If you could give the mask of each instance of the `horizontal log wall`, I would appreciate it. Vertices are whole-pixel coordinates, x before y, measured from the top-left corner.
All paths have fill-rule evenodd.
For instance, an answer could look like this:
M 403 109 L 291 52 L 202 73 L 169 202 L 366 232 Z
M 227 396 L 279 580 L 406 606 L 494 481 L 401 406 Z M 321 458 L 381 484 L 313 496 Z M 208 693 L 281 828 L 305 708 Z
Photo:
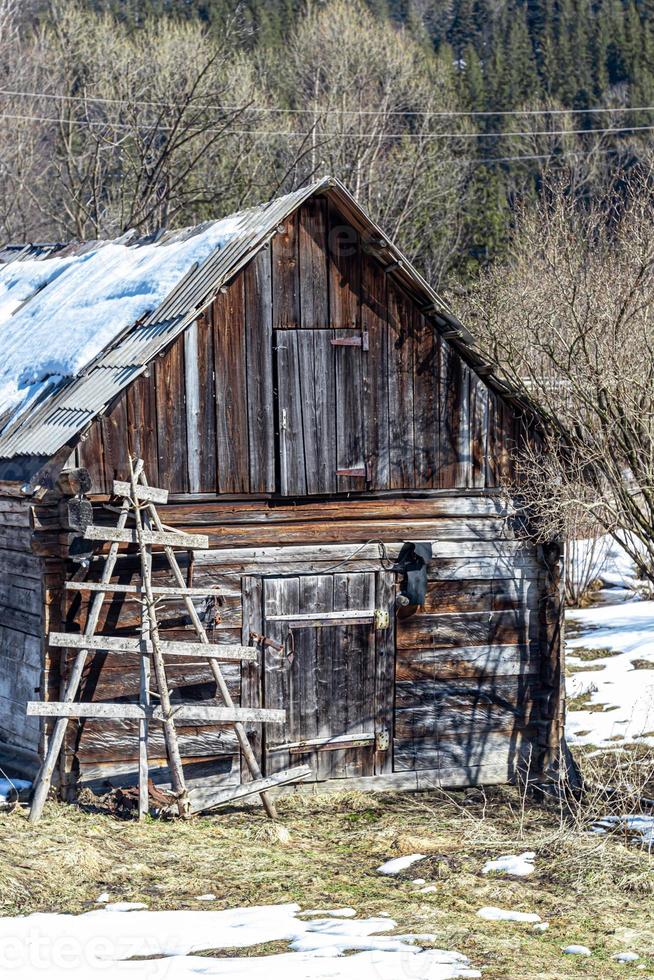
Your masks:
M 245 642 L 241 593 L 242 576 L 322 574 L 337 566 L 348 571 L 378 571 L 397 556 L 404 540 L 431 539 L 434 553 L 425 605 L 412 617 L 396 621 L 395 675 L 390 677 L 390 698 L 394 705 L 393 764 L 398 777 L 410 770 L 442 775 L 449 785 L 510 779 L 521 756 L 536 758 L 551 728 L 549 718 L 559 701 L 551 695 L 559 675 L 545 676 L 559 654 L 543 609 L 548 572 L 540 549 L 517 535 L 510 509 L 498 497 L 438 494 L 426 499 L 377 499 L 275 507 L 265 502 L 192 501 L 161 506 L 162 520 L 176 528 L 209 532 L 211 549 L 181 558 L 189 585 L 237 593 L 211 602 L 193 597 L 213 642 Z M 91 720 L 70 726 L 65 767 L 71 784 L 88 784 L 97 789 L 136 780 L 137 728 L 132 721 L 101 723 Z M 187 722 L 179 728 L 182 754 L 192 785 L 230 785 L 240 780 L 240 761 L 232 728 Z M 89 658 L 83 681 L 83 697 L 103 701 L 138 699 L 138 663 L 135 654 L 96 654 Z M 174 700 L 219 703 L 208 664 L 181 661 L 168 668 Z M 121 593 L 106 604 L 98 630 L 131 637 L 138 631 L 139 605 Z M 161 604 L 162 638 L 187 640 L 193 636 L 186 611 L 178 599 Z M 223 667 L 236 703 L 254 704 L 257 671 L 229 664 Z M 67 629 L 84 626 L 89 594 L 67 594 Z M 149 743 L 156 781 L 168 782 L 161 733 L 153 726 Z M 138 581 L 139 565 L 127 546 L 113 582 L 126 584 Z M 164 558 L 154 555 L 154 580 L 157 585 L 172 584 Z M 387 550 L 383 561 L 377 543 L 368 543 L 370 521 Z M 248 726 L 260 755 L 261 726 Z M 113 517 L 96 504 L 95 522 Z M 93 561 L 90 576 L 96 579 L 100 566 Z M 242 703 L 242 678 L 249 678 Z M 558 607 L 550 595 L 550 616 Z
M 44 562 L 31 552 L 30 508 L 27 502 L 15 499 L 0 499 L 0 741 L 4 742 L 3 757 L 10 765 L 13 760 L 13 750 L 18 750 L 18 762 L 37 757 L 40 747 L 41 725 L 39 719 L 26 717 L 26 702 L 41 696 L 45 679 L 43 657 L 44 599 Z

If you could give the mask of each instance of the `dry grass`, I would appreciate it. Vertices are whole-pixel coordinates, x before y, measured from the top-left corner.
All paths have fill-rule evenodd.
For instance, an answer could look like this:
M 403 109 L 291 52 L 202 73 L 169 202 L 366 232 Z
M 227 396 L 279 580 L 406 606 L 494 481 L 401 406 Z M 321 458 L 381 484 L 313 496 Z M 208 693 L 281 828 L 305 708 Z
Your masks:
M 108 891 L 112 900 L 144 901 L 151 908 L 207 908 L 195 897 L 212 891 L 219 899 L 211 908 L 294 901 L 306 908 L 351 905 L 361 914 L 391 913 L 401 931 L 434 932 L 439 946 L 464 951 L 488 978 L 523 978 L 618 977 L 634 969 L 613 963 L 611 954 L 630 947 L 645 956 L 646 969 L 637 976 L 654 976 L 654 864 L 647 852 L 614 835 L 600 837 L 587 833 L 583 816 L 528 802 L 518 789 L 502 788 L 486 793 L 476 790 L 456 794 L 380 795 L 347 794 L 321 797 L 288 797 L 278 802 L 284 833 L 267 821 L 259 810 L 245 808 L 189 822 L 119 822 L 101 812 L 85 812 L 75 807 L 50 803 L 40 824 L 33 828 L 19 811 L 0 817 L 0 903 L 4 915 L 49 910 L 81 912 L 92 906 L 99 893 Z M 537 851 L 536 873 L 523 880 L 481 875 L 481 867 L 487 859 L 524 850 Z M 483 904 L 536 912 L 551 924 L 549 932 L 535 934 L 529 925 L 485 922 L 474 914 Z M 377 874 L 376 867 L 386 858 L 418 851 L 430 856 L 395 879 Z M 595 951 L 591 960 L 562 957 L 561 948 L 569 942 L 582 942 Z M 437 892 L 422 896 L 410 880 L 420 876 L 436 886 Z

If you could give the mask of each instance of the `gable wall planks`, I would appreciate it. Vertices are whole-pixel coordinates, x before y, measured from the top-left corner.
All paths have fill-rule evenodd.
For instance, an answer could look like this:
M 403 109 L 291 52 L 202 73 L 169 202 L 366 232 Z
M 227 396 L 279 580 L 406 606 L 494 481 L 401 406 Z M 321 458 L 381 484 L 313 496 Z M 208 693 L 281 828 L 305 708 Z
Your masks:
M 355 328 L 360 325 L 361 260 L 360 236 L 357 232 L 331 204 L 328 210 L 329 302 L 330 326 L 334 329 L 346 329 Z
M 157 358 L 154 363 L 154 369 L 156 396 L 157 434 L 159 465 L 159 481 L 161 486 L 173 493 L 184 493 L 188 491 L 186 421 L 184 406 L 184 337 L 179 337 L 171 346 L 165 355 Z
M 304 204 L 299 213 L 298 235 L 299 269 L 300 323 L 303 329 L 327 329 L 331 327 L 328 281 L 328 259 L 327 242 L 328 238 L 327 219 L 327 203 L 324 199 L 316 198 Z
M 241 274 L 230 285 L 224 293 L 219 293 L 213 304 L 213 328 L 217 449 L 216 463 L 218 491 L 222 493 L 248 493 L 250 489 L 249 481 L 248 414 L 248 393 L 246 359 L 246 340 L 244 326 L 244 280 Z
M 154 366 L 153 365 L 128 388 L 125 395 L 127 403 L 127 418 L 130 436 L 130 451 L 144 461 L 144 470 L 150 483 L 159 486 L 158 436 L 156 422 L 156 397 L 154 375 Z M 122 476 L 127 478 L 127 471 Z
M 407 297 L 390 279 L 388 285 L 388 382 L 389 404 L 389 489 L 411 488 L 414 484 L 414 409 L 413 360 L 414 334 L 414 310 Z
M 438 484 L 438 474 L 440 451 L 439 401 L 440 379 L 439 350 L 440 341 L 437 333 L 420 312 L 415 314 L 416 329 L 414 336 L 414 362 L 413 366 L 414 386 L 414 486 L 422 488 L 435 488 Z
M 297 212 L 286 220 L 282 231 L 278 231 L 272 240 L 272 305 L 273 329 L 297 329 L 300 325 L 300 298 L 298 248 L 298 229 L 299 221 Z
M 245 303 L 246 370 L 248 395 L 247 413 L 249 460 L 249 487 L 251 493 L 273 492 L 275 488 L 275 455 L 273 369 L 272 298 L 272 279 L 271 248 L 263 248 L 243 270 Z
M 189 492 L 215 492 L 217 487 L 216 466 L 216 414 L 215 397 L 212 313 L 210 309 L 199 317 L 184 333 L 185 353 L 185 383 Z
M 368 334 L 369 352 L 363 355 L 365 368 L 364 383 L 364 429 L 371 488 L 384 490 L 389 484 L 389 422 L 388 373 L 389 341 L 387 327 L 387 278 L 379 263 L 364 253 L 362 257 L 362 271 L 361 328 Z

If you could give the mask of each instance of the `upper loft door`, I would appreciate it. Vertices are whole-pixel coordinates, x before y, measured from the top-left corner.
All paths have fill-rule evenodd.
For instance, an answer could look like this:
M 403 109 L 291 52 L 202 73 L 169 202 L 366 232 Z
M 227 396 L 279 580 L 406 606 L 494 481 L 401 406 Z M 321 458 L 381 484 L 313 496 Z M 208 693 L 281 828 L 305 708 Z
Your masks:
M 280 492 L 289 497 L 366 489 L 367 481 L 364 429 L 364 387 L 368 347 L 366 333 L 355 329 L 322 330 L 287 330 L 274 332 L 277 378 L 277 409 Z

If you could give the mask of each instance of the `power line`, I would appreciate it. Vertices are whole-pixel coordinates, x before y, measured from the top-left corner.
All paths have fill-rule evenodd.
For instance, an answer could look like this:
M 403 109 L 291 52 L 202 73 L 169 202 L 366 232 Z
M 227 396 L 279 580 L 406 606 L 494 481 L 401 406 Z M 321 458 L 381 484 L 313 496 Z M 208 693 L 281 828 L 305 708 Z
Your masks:
M 631 132 L 649 132 L 654 130 L 654 125 L 613 127 L 583 129 L 489 132 L 403 133 L 388 133 L 381 131 L 376 133 L 315 131 L 321 139 L 357 140 L 362 139 L 405 139 L 434 140 L 524 137 L 616 134 Z M 114 123 L 103 120 L 75 119 L 61 119 L 53 117 L 19 114 L 0 113 L 0 118 L 9 119 L 57 123 L 93 127 L 102 127 L 129 131 L 150 129 L 148 127 L 138 126 L 122 123 Z M 196 135 L 215 133 L 236 136 L 256 136 L 298 138 L 306 138 L 312 131 L 259 130 L 254 129 L 203 128 L 197 130 Z M 157 125 L 156 129 L 162 132 L 177 131 L 179 127 Z
M 398 117 L 480 117 L 571 114 L 578 115 L 636 112 L 654 112 L 654 106 L 630 107 L 632 106 L 601 107 L 577 109 L 570 108 L 487 110 L 416 110 L 336 109 L 318 110 L 313 108 L 261 107 L 249 105 L 235 106 L 215 104 L 192 105 L 195 110 L 210 110 L 232 112 L 243 112 L 247 111 L 261 113 L 300 114 L 346 116 L 373 116 L 382 115 Z M 0 94 L 19 97 L 52 99 L 60 101 L 161 108 L 179 108 L 177 103 L 158 101 L 115 99 L 106 97 L 0 89 Z

